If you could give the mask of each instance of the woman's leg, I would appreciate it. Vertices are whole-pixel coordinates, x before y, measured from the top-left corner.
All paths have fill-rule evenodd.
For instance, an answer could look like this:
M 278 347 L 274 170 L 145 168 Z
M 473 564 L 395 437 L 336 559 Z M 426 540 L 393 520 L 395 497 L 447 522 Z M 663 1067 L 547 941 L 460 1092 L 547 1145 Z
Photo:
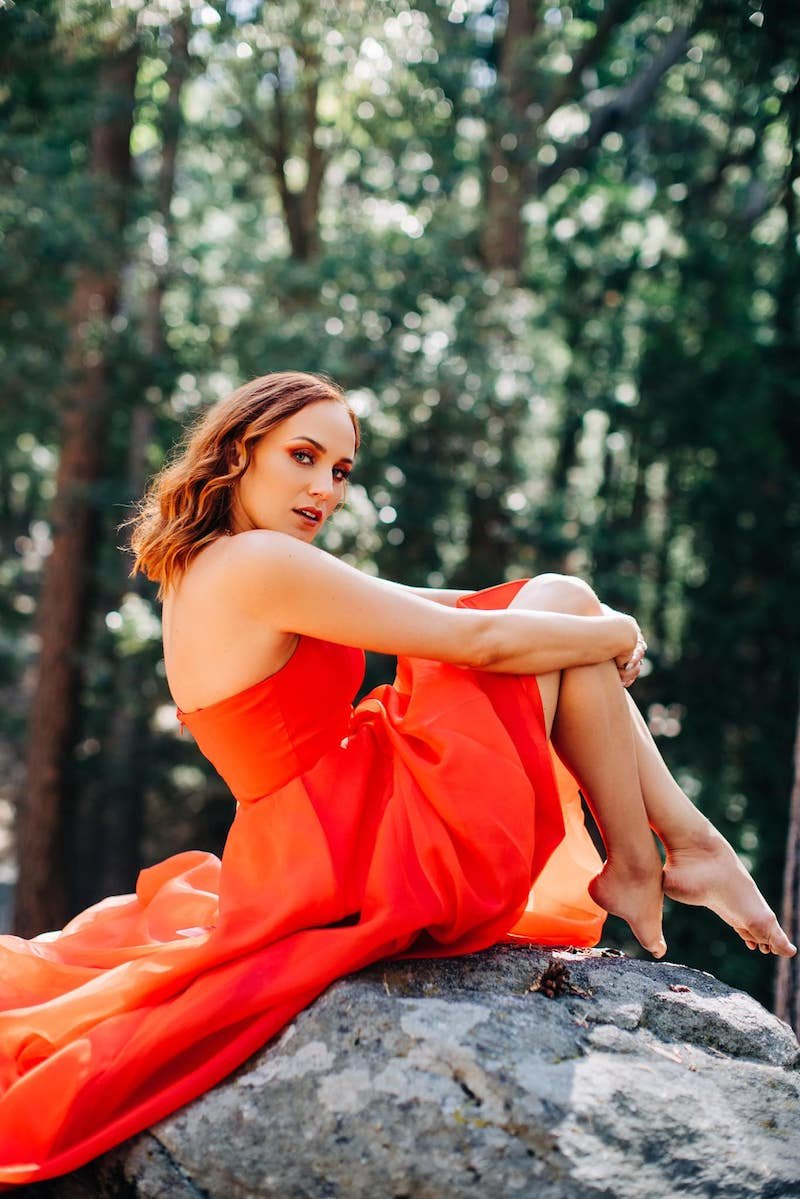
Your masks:
M 665 846 L 664 892 L 672 898 L 690 904 L 709 907 L 738 932 L 750 947 L 790 957 L 796 951 L 729 843 L 694 806 L 672 777 L 636 705 L 622 686 L 611 662 L 615 689 L 625 700 L 634 747 L 638 777 L 649 824 Z M 541 575 L 524 586 L 514 599 L 529 607 L 595 616 L 602 611 L 592 590 L 580 579 L 557 575 Z M 548 676 L 542 676 L 543 698 L 553 690 Z M 587 733 L 595 714 L 587 714 Z M 615 743 L 606 741 L 605 756 L 609 757 L 608 746 Z M 592 781 L 587 779 L 587 791 Z
M 609 662 L 538 676 L 548 732 L 561 757 L 584 790 L 597 819 L 607 851 L 607 861 L 589 889 L 593 899 L 606 910 L 625 919 L 641 944 L 658 958 L 667 951 L 661 928 L 663 897 L 661 861 L 648 822 L 639 781 L 632 728 L 616 667 Z M 523 588 L 511 606 L 527 606 Z
M 664 891 L 670 898 L 689 904 L 708 907 L 734 928 L 750 948 L 791 957 L 796 950 L 730 844 L 694 806 L 671 775 L 641 714 L 630 696 L 626 693 L 634 733 L 639 773 L 651 826 L 665 846 Z

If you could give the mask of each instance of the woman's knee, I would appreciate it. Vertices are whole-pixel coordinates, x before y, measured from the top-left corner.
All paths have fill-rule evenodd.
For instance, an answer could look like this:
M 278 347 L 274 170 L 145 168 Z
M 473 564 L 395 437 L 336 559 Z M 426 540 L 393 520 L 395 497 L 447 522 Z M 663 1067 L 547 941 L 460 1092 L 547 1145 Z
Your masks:
M 577 615 L 602 615 L 602 609 L 598 598 L 589 584 L 579 577 L 552 573 L 544 573 L 533 578 L 526 583 L 514 599 L 521 605 Z

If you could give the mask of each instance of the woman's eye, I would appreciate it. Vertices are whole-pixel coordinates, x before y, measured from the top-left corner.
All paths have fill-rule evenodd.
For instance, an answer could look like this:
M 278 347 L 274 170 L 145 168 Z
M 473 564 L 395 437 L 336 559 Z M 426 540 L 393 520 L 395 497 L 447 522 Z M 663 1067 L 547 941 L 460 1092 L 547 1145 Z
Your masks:
M 292 457 L 299 461 L 300 458 L 307 459 L 313 463 L 314 457 L 311 452 L 304 450 L 292 451 Z M 335 467 L 334 472 L 339 481 L 344 481 L 349 478 L 351 471 L 345 468 Z

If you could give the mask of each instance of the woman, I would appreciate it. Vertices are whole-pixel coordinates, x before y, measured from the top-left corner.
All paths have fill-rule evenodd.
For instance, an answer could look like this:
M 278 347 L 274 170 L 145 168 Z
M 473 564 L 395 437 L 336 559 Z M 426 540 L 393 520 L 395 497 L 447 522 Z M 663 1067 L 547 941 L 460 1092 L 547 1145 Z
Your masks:
M 284 371 L 256 379 L 205 414 L 180 455 L 155 478 L 134 525 L 135 566 L 160 583 L 166 674 L 181 719 L 239 801 L 221 861 L 203 852 L 179 854 L 140 873 L 135 894 L 104 900 L 43 941 L 0 937 L 3 1001 L 0 1036 L 0 1184 L 29 1182 L 69 1170 L 185 1103 L 239 1065 L 334 979 L 383 956 L 444 956 L 475 951 L 507 938 L 554 944 L 595 945 L 607 910 L 622 916 L 645 948 L 662 957 L 662 895 L 712 907 L 753 948 L 788 956 L 796 952 L 733 851 L 674 783 L 626 690 L 639 673 L 645 645 L 635 621 L 606 607 L 578 580 L 546 575 L 469 593 L 408 587 L 364 575 L 311 544 L 342 501 L 359 442 L 358 422 L 341 391 L 323 376 Z M 397 678 L 351 707 L 363 674 L 364 649 L 399 655 Z M 603 865 L 583 826 L 576 779 L 594 809 L 608 852 Z M 664 871 L 651 828 L 667 851 Z

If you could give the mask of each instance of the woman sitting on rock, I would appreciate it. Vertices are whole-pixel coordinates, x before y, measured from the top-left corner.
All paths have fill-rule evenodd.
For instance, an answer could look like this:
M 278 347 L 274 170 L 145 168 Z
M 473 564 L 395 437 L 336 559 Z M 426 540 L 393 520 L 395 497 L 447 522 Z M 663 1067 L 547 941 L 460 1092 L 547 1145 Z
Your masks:
M 638 675 L 646 646 L 634 619 L 605 607 L 580 579 L 545 574 L 472 592 L 409 587 L 362 572 L 311 544 L 342 502 L 359 445 L 359 423 L 340 388 L 323 376 L 286 371 L 255 379 L 207 411 L 180 452 L 153 482 L 134 524 L 135 565 L 160 585 L 166 672 L 180 720 L 229 785 L 238 805 L 221 860 L 203 851 L 178 854 L 140 872 L 135 894 L 104 899 L 44 941 L 0 937 L 4 1009 L 0 1022 L 0 1183 L 28 1182 L 70 1170 L 190 1100 L 238 1066 L 337 977 L 387 956 L 440 957 L 477 951 L 506 938 L 544 944 L 596 945 L 606 911 L 624 918 L 645 950 L 662 957 L 662 896 L 712 908 L 752 948 L 790 957 L 796 951 L 731 847 L 682 792 L 668 771 L 627 689 Z M 398 656 L 397 676 L 352 706 L 363 677 L 365 649 Z M 583 824 L 578 785 L 595 814 L 608 854 L 603 864 Z M 652 833 L 665 847 L 664 867 Z

